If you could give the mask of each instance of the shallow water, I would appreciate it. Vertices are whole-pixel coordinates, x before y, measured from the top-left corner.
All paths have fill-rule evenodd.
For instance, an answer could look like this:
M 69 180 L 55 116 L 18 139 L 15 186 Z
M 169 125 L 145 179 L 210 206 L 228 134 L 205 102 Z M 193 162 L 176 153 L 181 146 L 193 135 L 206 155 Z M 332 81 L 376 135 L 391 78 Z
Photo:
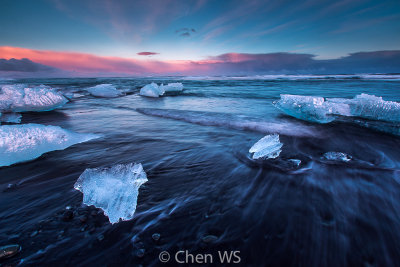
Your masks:
M 59 89 L 66 93 L 75 93 L 75 97 L 62 108 L 51 112 L 23 114 L 22 123 L 36 123 L 59 126 L 78 132 L 100 134 L 101 138 L 73 146 L 62 151 L 50 152 L 33 161 L 0 168 L 0 245 L 19 243 L 22 247 L 21 253 L 5 262 L 27 265 L 134 265 L 155 266 L 160 264 L 158 256 L 161 251 L 167 251 L 173 256 L 178 250 L 187 250 L 193 254 L 213 254 L 214 264 L 218 263 L 218 251 L 240 251 L 241 265 L 250 266 L 355 266 L 360 265 L 395 266 L 400 259 L 400 137 L 383 133 L 345 122 L 335 122 L 323 125 L 304 122 L 284 115 L 271 104 L 282 94 L 293 94 L 351 98 L 360 93 L 374 94 L 387 100 L 400 101 L 400 79 L 356 79 L 352 78 L 306 79 L 201 79 L 172 77 L 170 78 L 117 79 L 36 79 L 5 81 L 0 83 L 45 84 Z M 82 194 L 72 187 L 85 168 L 94 168 L 141 161 L 150 181 L 140 187 L 136 213 L 133 220 L 111 225 L 103 214 L 93 207 L 81 206 Z M 279 133 L 283 147 L 279 159 L 262 162 L 251 160 L 247 150 L 267 133 Z M 151 82 L 182 82 L 185 88 L 182 94 L 154 99 L 139 96 L 140 87 Z M 109 82 L 126 94 L 116 98 L 96 98 L 86 92 L 84 88 Z M 347 163 L 324 160 L 320 157 L 328 151 L 338 151 L 351 155 L 354 159 Z M 302 161 L 299 167 L 287 165 L 287 159 L 298 159 Z M 67 205 L 75 213 L 72 219 L 64 219 Z M 218 239 L 205 243 L 203 238 L 211 234 Z M 161 237 L 157 242 L 152 239 L 153 233 L 159 233 Z

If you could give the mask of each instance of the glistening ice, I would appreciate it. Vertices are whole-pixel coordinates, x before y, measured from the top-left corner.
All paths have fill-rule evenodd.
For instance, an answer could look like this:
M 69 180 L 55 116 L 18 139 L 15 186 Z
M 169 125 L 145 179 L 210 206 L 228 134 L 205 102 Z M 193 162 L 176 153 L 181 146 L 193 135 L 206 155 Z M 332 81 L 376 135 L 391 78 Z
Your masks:
M 339 116 L 354 117 L 358 117 L 375 120 L 391 122 L 400 122 L 400 103 L 396 102 L 383 100 L 382 97 L 377 97 L 373 95 L 364 94 L 358 95 L 352 99 L 338 98 L 325 98 L 318 96 L 310 96 L 290 95 L 282 94 L 280 100 L 274 103 L 275 106 L 287 114 L 296 118 L 313 122 L 326 123 L 333 121 Z
M 0 96 L 0 111 L 15 112 L 42 111 L 48 111 L 56 109 L 61 107 L 69 101 L 59 92 L 48 86 L 41 85 L 33 87 L 29 87 L 25 85 L 17 84 L 19 85 L 6 85 L 2 86 Z
M 99 97 L 111 98 L 120 96 L 122 93 L 116 89 L 116 87 L 111 84 L 100 84 L 93 87 L 87 88 L 87 90 L 91 95 Z
M 99 137 L 92 134 L 82 134 L 63 129 L 57 126 L 48 126 L 37 124 L 24 124 L 22 125 L 8 125 L 0 126 L 0 167 L 4 166 L 8 166 L 16 163 L 23 162 L 35 159 L 48 152 L 58 150 L 62 150 L 75 144 L 84 142 Z
M 74 186 L 75 189 L 81 191 L 83 194 L 83 203 L 87 205 L 92 205 L 103 210 L 111 223 L 117 223 L 120 219 L 124 221 L 132 219 L 136 209 L 138 195 L 140 186 L 146 182 L 147 182 L 147 176 L 141 164 L 130 163 L 125 165 L 120 164 L 107 168 L 102 168 L 86 169 L 79 177 Z
M 181 83 L 170 83 L 166 85 L 162 84 L 160 86 L 153 82 L 153 83 L 145 85 L 146 86 L 142 87 L 139 94 L 143 96 L 152 97 L 158 97 L 162 96 L 166 93 L 172 93 L 181 92 L 183 89 L 183 84 Z
M 280 141 L 279 139 L 279 135 L 275 134 L 271 135 L 268 135 L 264 137 L 254 144 L 249 150 L 249 152 L 253 154 L 252 158 L 254 159 L 265 158 L 265 159 L 278 157 L 282 150 L 281 149 L 283 145 Z

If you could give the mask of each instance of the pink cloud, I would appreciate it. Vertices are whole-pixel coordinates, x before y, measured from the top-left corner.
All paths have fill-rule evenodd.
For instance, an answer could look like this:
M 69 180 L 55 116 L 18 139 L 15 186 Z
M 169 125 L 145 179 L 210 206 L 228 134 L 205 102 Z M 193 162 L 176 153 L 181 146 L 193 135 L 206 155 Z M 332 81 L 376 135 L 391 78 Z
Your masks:
M 141 60 L 129 58 L 99 56 L 90 54 L 74 52 L 61 52 L 45 50 L 37 50 L 15 47 L 0 47 L 0 58 L 11 59 L 11 58 L 20 59 L 27 58 L 37 63 L 57 68 L 66 71 L 91 74 L 89 73 L 111 73 L 131 75 L 152 74 L 182 74 L 191 73 L 195 69 L 200 71 L 206 67 L 199 68 L 199 65 L 191 61 L 167 61 Z
M 320 74 L 325 73 L 329 74 L 342 73 L 395 73 L 400 72 L 400 50 L 356 53 L 337 59 L 325 60 L 319 60 L 310 54 L 288 53 L 268 53 L 262 54 L 228 53 L 208 58 L 200 61 L 178 60 L 174 61 L 142 60 L 132 58 L 108 57 L 76 52 L 62 52 L 43 50 L 37 50 L 15 47 L 5 47 L 0 47 L 0 57 L 6 60 L 15 59 L 29 59 L 32 63 L 25 60 L 22 62 L 4 61 L 6 71 L 10 69 L 10 63 L 13 70 L 19 65 L 30 66 L 36 63 L 55 68 L 65 72 L 63 76 L 131 76 L 154 75 L 227 75 L 276 74 Z M 50 71 L 43 70 L 42 76 L 51 75 Z M 39 75 L 36 71 L 34 75 Z M 56 72 L 53 76 L 58 75 Z

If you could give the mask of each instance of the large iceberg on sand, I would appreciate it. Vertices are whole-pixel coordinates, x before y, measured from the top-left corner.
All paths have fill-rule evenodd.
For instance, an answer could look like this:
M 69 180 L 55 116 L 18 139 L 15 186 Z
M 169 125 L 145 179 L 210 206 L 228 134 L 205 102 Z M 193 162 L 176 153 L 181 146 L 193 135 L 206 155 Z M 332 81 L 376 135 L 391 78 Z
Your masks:
M 122 93 L 116 89 L 116 87 L 111 84 L 101 84 L 86 89 L 90 94 L 94 96 L 99 97 L 111 98 L 120 96 Z
M 152 97 L 159 97 L 165 94 L 166 93 L 172 93 L 181 92 L 183 89 L 183 84 L 181 83 L 170 83 L 166 85 L 162 84 L 160 86 L 153 82 L 153 83 L 146 85 L 142 88 L 141 89 L 139 94 L 143 96 Z
M 56 150 L 62 150 L 75 144 L 84 142 L 99 137 L 92 134 L 85 134 L 77 133 L 63 129 L 57 126 L 48 126 L 37 124 L 24 124 L 22 125 L 8 125 L 0 126 L 0 167 L 6 166 L 35 159 L 48 152 Z
M 358 95 L 352 99 L 336 98 L 330 98 L 324 99 L 323 97 L 315 96 L 310 96 L 288 95 L 283 94 L 279 101 L 274 102 L 275 106 L 287 114 L 296 118 L 308 121 L 322 123 L 327 123 L 333 121 L 339 116 L 353 117 L 357 117 L 374 120 L 400 123 L 400 103 L 391 101 L 385 101 L 380 97 L 364 94 Z
M 52 88 L 47 86 L 42 85 L 33 87 L 28 87 L 22 84 L 16 84 L 14 85 L 5 85 L 1 87 L 0 98 L 0 111 L 11 112 L 43 111 L 48 111 L 53 110 L 62 106 L 68 102 L 68 101 L 63 95 Z
M 112 224 L 118 222 L 121 218 L 123 221 L 132 219 L 136 209 L 138 195 L 140 186 L 148 181 L 146 173 L 145 173 L 141 164 L 130 163 L 125 165 L 120 164 L 107 168 L 102 168 L 86 169 L 79 177 L 74 186 L 75 189 L 81 191 L 83 194 L 83 203 L 87 205 L 92 205 L 103 210 L 105 215 L 108 216 L 109 220 Z
M 280 154 L 282 150 L 281 149 L 283 145 L 280 141 L 279 139 L 279 135 L 275 134 L 271 135 L 267 135 L 254 144 L 249 150 L 250 153 L 254 153 L 252 156 L 253 159 L 266 158 L 277 158 Z

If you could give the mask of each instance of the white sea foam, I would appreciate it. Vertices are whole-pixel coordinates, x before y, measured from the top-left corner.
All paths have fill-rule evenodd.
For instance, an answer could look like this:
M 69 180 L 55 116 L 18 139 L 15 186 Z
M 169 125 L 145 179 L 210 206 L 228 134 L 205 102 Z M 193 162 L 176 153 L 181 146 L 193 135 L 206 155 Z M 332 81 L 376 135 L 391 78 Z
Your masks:
M 292 136 L 310 136 L 317 137 L 319 134 L 317 130 L 312 126 L 307 126 L 301 123 L 293 122 L 286 120 L 270 120 L 270 121 L 251 118 L 243 116 L 221 113 L 194 111 L 184 110 L 164 109 L 140 108 L 137 111 L 144 114 L 153 116 L 173 119 L 201 125 L 212 126 L 218 126 L 241 130 L 246 130 L 259 132 L 267 134 L 268 133 L 277 133 Z
M 175 79 L 182 80 L 292 80 L 328 80 L 335 79 L 339 80 L 348 79 L 353 79 L 376 80 L 400 80 L 400 75 L 398 74 L 389 75 L 385 74 L 361 74 L 339 75 L 291 75 L 280 74 L 278 75 L 260 75 L 238 76 L 194 76 L 178 77 Z

